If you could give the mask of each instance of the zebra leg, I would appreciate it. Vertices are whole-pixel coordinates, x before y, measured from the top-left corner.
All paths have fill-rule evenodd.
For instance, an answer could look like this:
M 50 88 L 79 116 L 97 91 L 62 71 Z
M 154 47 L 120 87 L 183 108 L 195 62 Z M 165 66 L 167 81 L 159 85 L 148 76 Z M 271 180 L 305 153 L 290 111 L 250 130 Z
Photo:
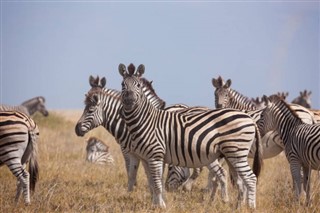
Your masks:
M 150 173 L 152 179 L 153 195 L 153 204 L 155 207 L 166 208 L 165 201 L 164 203 L 162 191 L 163 190 L 162 186 L 163 166 L 163 161 L 151 159 L 148 160 L 148 165 Z
M 223 201 L 224 202 L 228 202 L 229 200 L 227 189 L 226 171 L 224 169 L 220 164 L 218 159 L 217 159 L 208 166 L 209 172 L 210 170 L 209 176 L 210 174 L 213 178 L 215 175 L 216 179 L 212 180 L 213 186 L 211 197 L 212 201 L 214 199 L 218 184 L 216 182 L 217 180 L 220 184 L 221 188 L 221 197 Z
M 29 205 L 30 203 L 30 197 L 29 180 L 29 174 L 26 170 L 22 168 L 22 170 L 20 174 L 17 178 L 17 191 L 15 199 L 16 204 L 18 202 L 21 194 L 22 191 L 23 193 L 23 194 L 25 205 Z
M 248 162 L 247 156 L 245 157 L 240 158 L 228 157 L 226 155 L 226 159 L 233 170 L 235 171 L 236 175 L 235 177 L 239 178 L 240 177 L 245 185 L 247 189 L 247 202 L 250 208 L 256 208 L 256 187 L 257 179 L 255 175 L 249 165 Z M 238 203 L 241 203 L 241 197 L 239 194 L 238 199 Z M 243 192 L 243 188 L 239 187 L 239 192 L 240 194 L 242 190 Z
M 230 175 L 234 187 L 235 184 L 238 190 L 237 205 L 236 209 L 237 208 L 238 210 L 241 206 L 243 202 L 244 203 L 246 198 L 246 194 L 247 192 L 246 187 L 245 187 L 241 177 L 240 177 L 232 166 L 229 162 L 230 161 L 227 161 L 229 169 Z
M 17 183 L 17 190 L 15 198 L 15 203 L 17 204 L 21 195 L 21 194 L 23 191 L 23 186 L 20 180 L 18 178 Z
M 290 162 L 290 169 L 293 181 L 293 185 L 294 185 L 296 201 L 299 201 L 301 193 L 301 165 L 298 159 L 292 159 L 288 162 Z M 305 173 L 304 175 L 306 175 Z
M 146 161 L 142 160 L 142 164 L 144 168 L 146 176 L 147 176 L 148 184 L 149 189 L 151 194 L 153 194 L 153 190 L 152 183 L 153 185 L 151 174 L 150 176 L 150 171 L 148 165 Z
M 311 168 L 309 167 L 303 167 L 303 174 L 304 172 L 303 181 L 304 187 L 306 194 L 306 205 L 309 206 L 310 204 L 310 192 L 311 176 Z
M 138 168 L 140 163 L 140 159 L 139 159 L 135 156 L 132 154 L 130 154 L 129 157 L 130 158 L 129 171 L 128 178 L 129 176 L 128 183 L 128 190 L 129 192 L 133 191 L 133 188 L 136 183 L 136 180 Z
M 193 172 L 191 176 L 188 179 L 183 185 L 183 189 L 186 191 L 191 191 L 194 181 L 198 178 L 200 173 L 201 173 L 202 169 L 203 168 L 193 168 Z
M 208 193 L 215 189 L 216 190 L 218 190 L 213 187 L 218 187 L 218 184 L 214 173 L 209 171 L 209 172 L 207 180 L 207 186 L 203 189 L 202 190 L 204 193 Z M 215 192 L 214 193 L 215 195 Z

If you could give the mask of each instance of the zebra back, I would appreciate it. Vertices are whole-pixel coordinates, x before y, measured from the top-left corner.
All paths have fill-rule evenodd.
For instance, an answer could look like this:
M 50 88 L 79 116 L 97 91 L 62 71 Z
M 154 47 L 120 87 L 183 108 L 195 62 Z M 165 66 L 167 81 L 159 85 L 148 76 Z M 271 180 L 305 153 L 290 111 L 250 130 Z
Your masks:
M 40 96 L 24 101 L 21 105 L 15 106 L 8 105 L 2 104 L 0 106 L 0 111 L 18 111 L 23 113 L 29 116 L 33 115 L 35 112 L 39 112 L 45 116 L 47 116 L 49 115 L 48 111 L 45 106 L 45 98 L 41 96 Z
M 30 116 L 30 114 L 28 110 L 25 106 L 22 105 L 14 106 L 2 104 L 0 106 L 0 111 L 16 111 L 21 112 L 29 116 Z

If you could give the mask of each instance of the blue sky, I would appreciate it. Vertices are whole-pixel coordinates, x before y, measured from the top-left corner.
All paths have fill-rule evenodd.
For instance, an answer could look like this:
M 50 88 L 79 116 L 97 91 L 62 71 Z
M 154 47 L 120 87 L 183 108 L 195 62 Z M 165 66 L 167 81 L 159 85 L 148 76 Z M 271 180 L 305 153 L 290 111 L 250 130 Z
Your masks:
M 119 63 L 133 63 L 137 66 L 142 63 L 146 66 L 145 77 L 152 80 L 157 94 L 169 104 L 183 103 L 193 106 L 203 106 L 214 107 L 214 92 L 211 79 L 220 75 L 225 79 L 232 79 L 232 88 L 249 97 L 268 95 L 281 91 L 289 92 L 288 102 L 292 100 L 304 89 L 312 90 L 312 107 L 320 110 L 320 65 L 319 58 L 320 44 L 319 1 L 270 1 L 204 1 L 200 2 L 162 1 L 145 2 L 141 1 L 94 1 L 1 1 L 1 57 L 0 102 L 12 105 L 17 105 L 30 98 L 40 95 L 46 97 L 48 109 L 83 109 L 84 94 L 90 89 L 88 79 L 90 75 L 106 76 L 107 80 L 107 87 L 120 90 L 121 78 L 117 71 Z

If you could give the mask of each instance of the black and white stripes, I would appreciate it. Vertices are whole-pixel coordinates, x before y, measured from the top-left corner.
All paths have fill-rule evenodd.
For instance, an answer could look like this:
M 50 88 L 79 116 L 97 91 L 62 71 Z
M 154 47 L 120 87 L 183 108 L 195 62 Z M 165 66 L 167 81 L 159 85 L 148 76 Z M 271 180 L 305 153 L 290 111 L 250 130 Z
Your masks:
M 187 109 L 176 112 L 169 112 L 157 109 L 152 106 L 143 94 L 143 84 L 134 71 L 125 72 L 121 69 L 118 70 L 123 77 L 121 98 L 123 106 L 122 113 L 133 140 L 131 147 L 131 151 L 147 162 L 152 179 L 153 184 L 153 204 L 162 207 L 166 207 L 162 195 L 162 166 L 163 162 L 169 163 L 175 165 L 194 167 L 200 167 L 208 165 L 222 155 L 238 175 L 242 178 L 248 189 L 248 203 L 250 207 L 255 208 L 256 186 L 256 176 L 252 171 L 248 164 L 247 157 L 251 146 L 255 138 L 259 144 L 259 134 L 256 126 L 252 119 L 246 114 L 237 110 L 229 109 L 210 110 L 199 112 L 191 112 L 192 108 Z M 255 160 L 255 169 L 260 168 L 259 148 Z M 137 73 L 144 73 L 144 66 L 141 64 L 138 68 Z
M 17 179 L 17 185 L 16 202 L 17 202 L 22 192 L 23 194 L 25 204 L 30 204 L 30 189 L 34 191 L 36 183 L 38 179 L 38 171 L 37 148 L 37 139 L 39 135 L 39 131 L 37 126 L 35 122 L 25 114 L 15 111 L 2 111 L 0 114 L 0 165 L 7 165 L 12 173 Z M 29 172 L 25 170 L 25 166 L 29 161 Z
M 300 172 L 302 167 L 303 173 L 303 185 L 306 190 L 307 204 L 310 204 L 310 186 L 311 170 L 320 170 L 320 124 L 307 124 L 302 121 L 295 112 L 290 108 L 288 104 L 276 96 L 273 96 L 268 99 L 265 95 L 264 99 L 266 103 L 266 108 L 262 113 L 258 125 L 262 135 L 271 129 L 276 129 L 279 133 L 283 141 L 286 156 L 289 162 L 297 199 L 298 199 L 301 193 L 301 176 Z

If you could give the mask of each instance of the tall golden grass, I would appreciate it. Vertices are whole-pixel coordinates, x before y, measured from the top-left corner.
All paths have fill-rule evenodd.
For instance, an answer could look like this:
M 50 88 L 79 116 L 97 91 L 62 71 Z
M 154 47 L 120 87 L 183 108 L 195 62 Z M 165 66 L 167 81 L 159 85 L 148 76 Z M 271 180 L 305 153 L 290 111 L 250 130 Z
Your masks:
M 132 193 L 127 193 L 127 177 L 120 148 L 113 138 L 104 128 L 100 127 L 90 132 L 83 138 L 75 136 L 74 127 L 82 112 L 78 111 L 51 111 L 49 117 L 44 117 L 38 114 L 33 117 L 40 127 L 40 138 L 38 142 L 39 152 L 40 178 L 37 184 L 35 193 L 31 196 L 31 205 L 26 207 L 21 199 L 17 206 L 14 201 L 16 189 L 16 179 L 5 166 L 0 168 L 0 212 L 122 212 L 195 212 L 199 213 L 210 212 L 251 212 L 245 205 L 239 210 L 235 209 L 237 191 L 229 183 L 230 203 L 223 203 L 218 193 L 214 201 L 210 201 L 210 195 L 202 192 L 201 189 L 205 187 L 208 173 L 205 169 L 195 184 L 192 192 L 185 192 L 165 193 L 165 197 L 167 208 L 163 210 L 152 208 L 150 195 L 143 169 L 139 169 L 138 176 L 138 185 Z M 302 199 L 301 204 L 297 204 L 294 199 L 291 177 L 288 164 L 283 154 L 274 158 L 264 161 L 264 168 L 258 183 L 257 194 L 257 212 L 320 212 L 320 179 L 315 171 L 312 175 L 312 207 L 305 207 Z M 91 136 L 95 136 L 104 140 L 109 145 L 116 164 L 112 166 L 95 165 L 85 162 L 85 139 Z

